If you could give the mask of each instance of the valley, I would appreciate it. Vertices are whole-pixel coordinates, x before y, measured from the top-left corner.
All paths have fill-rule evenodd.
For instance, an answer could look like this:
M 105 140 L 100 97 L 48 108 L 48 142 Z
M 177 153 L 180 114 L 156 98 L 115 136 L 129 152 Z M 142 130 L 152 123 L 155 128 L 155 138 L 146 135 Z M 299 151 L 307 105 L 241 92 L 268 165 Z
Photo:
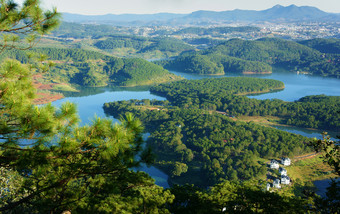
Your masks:
M 0 51 L 0 181 L 0 212 L 9 213 L 170 213 L 307 213 L 331 213 L 338 208 L 339 167 L 340 103 L 340 31 L 338 30 L 340 15 L 325 12 L 311 6 L 277 5 L 265 10 L 197 11 L 186 13 L 79 15 L 67 13 L 60 14 L 54 9 L 47 11 L 40 7 L 40 1 L 24 1 L 23 5 L 5 0 L 0 3 L 1 26 Z M 318 183 L 335 178 L 327 190 Z

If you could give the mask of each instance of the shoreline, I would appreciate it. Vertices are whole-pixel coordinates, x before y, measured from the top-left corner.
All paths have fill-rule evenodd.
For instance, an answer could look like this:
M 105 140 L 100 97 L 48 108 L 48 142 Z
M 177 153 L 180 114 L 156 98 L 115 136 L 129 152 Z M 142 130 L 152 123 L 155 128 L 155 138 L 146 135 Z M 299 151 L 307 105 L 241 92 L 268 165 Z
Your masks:
M 234 94 L 237 95 L 241 95 L 239 96 L 254 94 L 262 94 L 271 92 L 285 89 L 285 86 L 282 87 L 270 89 L 263 91 L 246 92 L 242 93 Z
M 40 105 L 45 104 L 61 99 L 65 98 L 64 95 L 60 94 L 55 94 L 39 92 L 37 94 L 37 98 L 34 99 L 33 103 L 36 105 Z
M 245 71 L 241 73 L 244 74 L 271 74 L 273 73 L 269 71 L 267 72 L 255 72 L 249 71 Z

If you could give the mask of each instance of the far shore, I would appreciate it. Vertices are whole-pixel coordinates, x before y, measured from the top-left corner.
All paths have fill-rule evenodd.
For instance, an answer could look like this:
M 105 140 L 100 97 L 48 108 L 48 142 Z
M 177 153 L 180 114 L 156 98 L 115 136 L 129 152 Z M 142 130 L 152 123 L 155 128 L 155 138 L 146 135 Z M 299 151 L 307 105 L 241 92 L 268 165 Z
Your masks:
M 244 74 L 272 74 L 272 72 L 271 71 L 263 72 L 257 72 L 249 71 L 245 71 L 241 73 Z

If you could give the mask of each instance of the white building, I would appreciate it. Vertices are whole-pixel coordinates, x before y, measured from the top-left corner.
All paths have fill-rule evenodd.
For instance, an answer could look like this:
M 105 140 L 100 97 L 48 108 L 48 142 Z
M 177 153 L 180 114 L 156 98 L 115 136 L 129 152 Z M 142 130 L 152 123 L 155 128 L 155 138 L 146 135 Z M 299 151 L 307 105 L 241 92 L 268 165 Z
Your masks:
M 281 188 L 280 183 L 280 179 L 275 179 L 273 183 L 273 187 L 277 188 Z
M 286 176 L 287 174 L 287 170 L 284 168 L 280 167 L 279 170 L 279 174 L 280 172 L 281 176 Z
M 290 184 L 290 178 L 287 176 L 282 176 L 281 179 L 281 184 L 286 184 L 286 185 Z
M 273 169 L 278 169 L 279 167 L 279 163 L 275 160 L 271 160 L 270 164 L 270 168 Z
M 282 158 L 281 160 L 281 164 L 285 166 L 287 166 L 291 165 L 291 160 L 288 158 Z

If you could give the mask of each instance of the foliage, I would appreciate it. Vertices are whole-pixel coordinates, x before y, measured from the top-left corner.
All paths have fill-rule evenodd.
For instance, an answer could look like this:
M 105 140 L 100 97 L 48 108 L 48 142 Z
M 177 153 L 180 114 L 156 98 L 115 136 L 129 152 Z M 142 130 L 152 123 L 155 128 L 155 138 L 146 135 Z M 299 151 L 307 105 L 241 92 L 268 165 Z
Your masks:
M 0 196 L 1 200 L 0 201 L 0 205 L 1 207 L 5 205 L 7 201 L 11 201 L 19 199 L 18 198 L 17 192 L 19 191 L 22 185 L 23 179 L 23 177 L 17 172 L 13 170 L 4 168 L 5 167 L 1 167 L 0 170 Z M 20 194 L 24 194 L 26 193 L 22 193 Z
M 299 43 L 317 50 L 323 53 L 332 54 L 340 54 L 340 39 L 331 38 L 327 39 L 323 38 L 315 38 L 317 39 L 305 40 L 299 42 Z
M 167 68 L 171 68 L 180 69 L 184 71 L 190 70 L 195 65 L 195 61 L 191 62 L 191 60 L 198 56 L 205 58 L 204 64 L 207 66 L 212 63 L 219 67 L 226 72 L 246 72 L 250 71 L 256 73 L 267 72 L 271 72 L 271 65 L 287 67 L 289 69 L 294 72 L 299 71 L 307 72 L 311 74 L 336 77 L 340 77 L 338 52 L 335 51 L 337 55 L 326 55 L 326 56 L 317 50 L 295 42 L 274 38 L 263 38 L 254 41 L 250 41 L 238 39 L 232 39 L 215 46 L 208 49 L 197 52 L 184 53 L 174 60 L 167 61 L 161 63 Z
M 107 49 L 126 48 L 133 48 L 139 50 L 143 49 L 144 48 L 148 45 L 148 39 L 143 37 L 132 36 L 122 35 L 118 35 L 116 36 L 111 36 L 108 38 L 104 40 L 99 41 L 94 44 L 97 48 L 102 49 Z
M 178 39 L 157 37 L 158 38 L 148 38 L 135 36 L 121 35 L 111 36 L 104 40 L 99 41 L 94 44 L 97 48 L 105 50 L 111 49 L 126 48 L 130 48 L 134 49 L 139 53 L 143 53 L 155 51 L 167 52 L 180 53 L 189 50 L 194 50 L 191 46 Z
M 340 147 L 339 143 L 331 140 L 328 135 L 327 137 L 327 133 L 323 133 L 323 140 L 314 139 L 310 144 L 316 152 L 322 153 L 322 157 L 323 161 L 333 168 L 335 173 L 340 177 Z M 332 180 L 329 187 L 327 188 L 326 197 L 324 198 L 316 198 L 316 202 L 318 209 L 323 213 L 335 213 L 339 211 L 340 207 L 340 180 Z
M 314 139 L 314 141 L 309 142 L 316 152 L 320 152 L 323 154 L 322 159 L 335 170 L 335 173 L 340 176 L 340 145 L 335 142 L 331 140 L 329 136 L 327 136 L 327 133 L 323 133 L 323 139 Z
M 59 38 L 69 39 L 70 38 L 82 39 L 85 38 L 91 38 L 98 39 L 104 36 L 109 36 L 116 35 L 119 28 L 114 27 L 109 25 L 103 25 L 83 24 L 79 24 L 72 22 L 73 23 L 66 22 L 62 22 L 59 28 L 52 32 L 52 35 Z
M 0 51 L 7 49 L 17 48 L 18 49 L 28 49 L 34 46 L 37 42 L 40 36 L 45 35 L 58 26 L 59 22 L 59 15 L 55 8 L 51 11 L 43 11 L 40 7 L 40 0 L 25 0 L 21 6 L 11 0 L 0 0 L 0 26 L 1 34 L 0 47 Z
M 187 80 L 161 85 L 151 88 L 151 92 L 164 96 L 176 105 L 180 107 L 185 107 L 189 105 L 192 107 L 222 111 L 231 116 L 247 115 L 252 116 L 277 116 L 282 118 L 281 124 L 293 125 L 302 127 L 323 129 L 330 130 L 339 130 L 340 126 L 340 114 L 337 112 L 340 107 L 340 97 L 334 96 L 317 95 L 304 97 L 297 101 L 291 102 L 286 102 L 277 99 L 269 100 L 262 100 L 252 99 L 245 96 L 239 96 L 235 94 L 245 94 L 254 92 L 261 93 L 283 88 L 283 83 L 279 81 L 251 78 L 243 78 L 238 77 L 234 78 L 224 78 L 196 80 Z
M 157 156 L 157 165 L 166 171 L 170 175 L 180 176 L 170 179 L 177 183 L 183 180 L 201 186 L 206 186 L 213 185 L 219 182 L 221 178 L 232 180 L 247 180 L 257 177 L 263 176 L 266 172 L 266 166 L 258 163 L 256 159 L 263 158 L 270 158 L 284 156 L 292 156 L 302 154 L 311 150 L 303 142 L 307 141 L 307 138 L 281 131 L 272 128 L 268 128 L 250 123 L 234 122 L 225 115 L 217 114 L 211 114 L 207 111 L 193 109 L 193 106 L 188 105 L 188 109 L 169 106 L 157 100 L 159 106 L 164 106 L 159 111 L 153 110 L 148 110 L 148 107 L 140 107 L 141 101 L 135 100 L 130 101 L 122 101 L 104 104 L 104 109 L 106 113 L 113 114 L 116 118 L 120 114 L 127 112 L 132 112 L 145 123 L 146 129 L 151 135 L 148 140 L 148 144 L 151 145 Z M 156 105 L 152 100 L 150 105 Z
M 145 60 L 133 58 L 127 59 L 112 57 L 93 51 L 88 51 L 80 49 L 62 48 L 35 48 L 30 52 L 19 51 L 17 50 L 5 51 L 0 59 L 11 58 L 18 59 L 25 63 L 32 61 L 28 56 L 28 53 L 38 55 L 48 55 L 51 61 L 55 62 L 55 66 L 45 73 L 45 77 L 54 80 L 58 80 L 62 82 L 67 82 L 85 86 L 91 86 L 93 87 L 104 86 L 110 83 L 121 86 L 125 86 L 148 85 L 166 82 L 176 80 L 180 78 L 172 74 L 161 67 Z
M 23 178 L 22 186 L 14 192 L 15 196 L 0 208 L 3 212 L 10 209 L 17 210 L 61 211 L 66 209 L 81 210 L 90 210 L 108 200 L 118 203 L 118 207 L 112 206 L 106 208 L 106 212 L 110 212 L 120 206 L 117 201 L 125 199 L 117 198 L 117 194 L 126 197 L 137 197 L 134 209 L 139 209 L 141 201 L 139 197 L 149 191 L 155 191 L 163 195 L 162 190 L 157 189 L 150 178 L 144 173 L 131 171 L 130 168 L 138 166 L 141 162 L 148 162 L 146 153 L 142 152 L 141 123 L 128 114 L 120 125 L 113 125 L 112 121 L 98 118 L 93 121 L 92 125 L 83 127 L 76 127 L 78 120 L 75 106 L 69 103 L 62 105 L 60 109 L 47 105 L 38 107 L 31 104 L 34 96 L 34 90 L 30 79 L 31 71 L 18 62 L 13 60 L 4 62 L 1 68 L 1 121 L 0 128 L 2 141 L 0 147 L 1 167 L 14 170 Z M 95 193 L 98 204 L 90 206 Z M 171 200 L 171 195 L 165 192 L 165 201 Z M 150 194 L 145 200 L 153 200 L 154 194 Z M 138 161 L 137 154 L 141 157 Z M 74 202 L 80 200 L 79 204 Z
M 164 67 L 169 69 L 180 70 L 184 72 L 192 73 L 205 74 L 224 74 L 224 70 L 221 64 L 217 64 L 210 61 L 209 57 L 200 55 L 194 55 L 190 56 L 177 57 L 175 61 L 170 60 L 165 63 Z M 161 63 L 163 62 L 158 62 Z
M 111 120 L 96 118 L 90 124 L 83 127 L 78 127 L 79 120 L 75 105 L 70 103 L 64 103 L 59 109 L 49 104 L 41 106 L 32 105 L 36 93 L 32 83 L 32 74 L 35 68 L 28 64 L 24 65 L 15 60 L 4 60 L 0 66 L 0 144 L 1 194 L 0 211 L 4 213 L 60 213 L 66 210 L 71 210 L 77 213 L 99 212 L 104 213 L 169 213 L 165 205 L 173 200 L 173 196 L 170 192 L 155 185 L 153 180 L 146 173 L 130 170 L 142 163 L 150 164 L 152 160 L 149 151 L 143 148 L 142 131 L 141 122 L 130 114 L 126 114 L 121 120 L 121 124 L 113 124 Z M 39 1 L 24 1 L 25 6 L 33 5 L 33 10 L 39 17 L 43 13 L 39 5 Z M 11 15 L 14 20 L 19 22 L 29 18 L 24 11 L 17 14 L 15 9 Z M 1 28 L 10 32 L 13 27 L 10 22 L 2 22 Z M 45 33 L 50 27 L 33 27 L 32 32 Z M 1 16 L 5 16 L 6 10 L 12 10 L 1 0 Z M 39 20 L 33 20 L 31 24 L 35 24 Z M 10 1 L 14 8 L 15 3 Z M 28 36 L 32 34 L 27 31 Z
M 317 123 L 321 127 L 333 128 L 338 127 L 339 120 L 335 111 L 339 108 L 339 97 L 330 97 L 322 95 L 305 97 L 295 102 L 286 102 L 279 100 L 262 100 L 251 99 L 237 94 L 256 92 L 263 92 L 277 88 L 282 88 L 283 83 L 275 80 L 233 77 L 229 78 L 204 79 L 200 80 L 185 80 L 168 84 L 162 84 L 151 89 L 152 92 L 166 97 L 171 103 L 156 101 L 140 101 L 136 100 L 105 103 L 104 108 L 105 112 L 112 114 L 116 117 L 125 112 L 132 112 L 145 123 L 147 130 L 152 135 L 148 141 L 158 156 L 157 165 L 164 169 L 170 175 L 175 175 L 173 169 L 179 166 L 178 162 L 185 163 L 188 167 L 185 173 L 171 179 L 177 182 L 184 183 L 189 181 L 198 185 L 206 186 L 218 183 L 221 178 L 232 180 L 242 179 L 246 180 L 256 177 L 263 176 L 266 171 L 264 166 L 255 161 L 260 158 L 267 158 L 298 155 L 311 151 L 305 143 L 308 139 L 291 134 L 249 123 L 233 122 L 231 117 L 241 115 L 276 115 L 289 119 L 283 120 L 284 124 L 288 122 L 300 125 L 305 123 L 309 127 Z M 312 117 L 315 123 L 310 123 Z M 159 108 L 159 112 L 152 109 Z M 201 179 L 192 179 L 197 176 Z
M 189 185 L 180 186 L 176 185 L 170 190 L 175 196 L 175 200 L 169 207 L 170 211 L 174 213 L 202 214 L 205 213 L 285 213 L 289 212 L 298 213 L 304 213 L 311 208 L 306 199 L 287 196 L 281 193 L 264 191 L 262 185 L 246 182 L 246 183 L 224 181 L 209 189 L 205 190 Z
M 218 55 L 215 54 L 203 55 L 198 54 L 189 52 L 190 53 L 183 54 L 173 60 L 164 60 L 156 63 L 162 64 L 165 68 L 179 70 L 185 72 L 191 73 L 206 74 L 215 74 L 234 73 L 234 72 L 241 73 L 271 73 L 272 69 L 270 66 L 265 63 L 253 61 L 245 60 L 234 57 Z
M 180 53 L 184 51 L 192 50 L 195 49 L 191 46 L 178 39 L 171 38 L 167 38 L 160 37 L 158 38 L 153 39 L 153 43 L 150 45 L 141 50 L 140 52 L 158 51 L 167 52 L 171 52 Z

